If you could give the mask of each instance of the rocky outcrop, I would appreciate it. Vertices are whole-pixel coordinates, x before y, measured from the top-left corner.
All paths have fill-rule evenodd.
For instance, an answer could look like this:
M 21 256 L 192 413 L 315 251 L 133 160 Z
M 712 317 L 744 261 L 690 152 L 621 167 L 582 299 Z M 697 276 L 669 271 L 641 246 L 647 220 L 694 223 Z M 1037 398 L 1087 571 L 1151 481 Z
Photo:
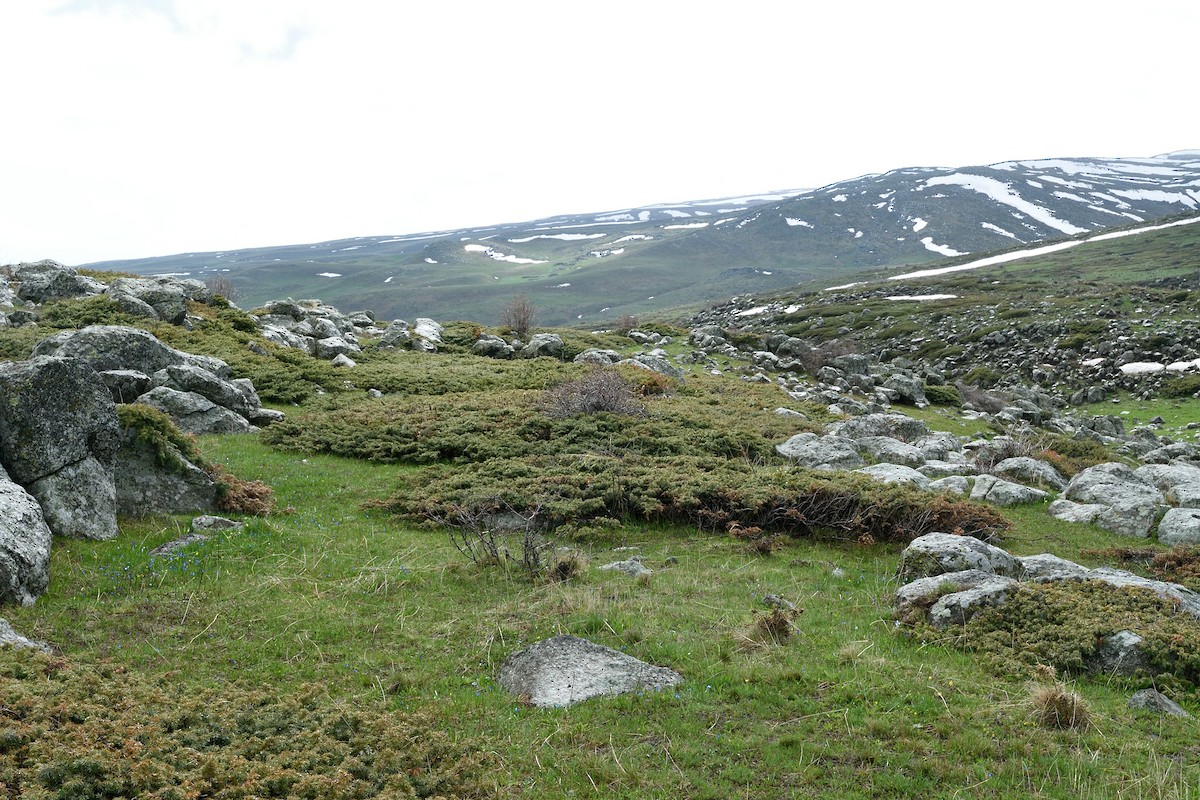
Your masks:
M 77 331 L 68 331 L 49 337 L 34 347 L 35 354 L 60 355 L 83 360 L 100 372 L 116 403 L 142 402 L 170 414 L 181 429 L 191 433 L 233 433 L 250 431 L 256 426 L 267 425 L 282 418 L 282 413 L 264 408 L 251 382 L 246 379 L 230 379 L 231 368 L 220 359 L 180 351 L 165 344 L 148 332 L 125 326 L 91 326 Z
M 499 669 L 498 681 L 504 688 L 524 701 L 539 707 L 563 707 L 594 697 L 660 690 L 677 685 L 683 678 L 673 670 L 648 664 L 628 655 L 574 636 L 558 636 L 537 643 L 508 657 Z
M 113 474 L 119 434 L 115 406 L 105 384 L 87 364 L 78 359 L 41 356 L 25 362 L 0 363 L 0 394 L 6 398 L 0 405 L 0 460 L 13 480 L 37 498 L 49 528 L 57 535 L 80 538 L 109 539 L 116 535 L 116 504 Z
M 1021 582 L 1094 581 L 1118 590 L 1131 589 L 1145 590 L 1171 602 L 1177 610 L 1200 620 L 1200 594 L 1178 584 L 1145 578 L 1126 571 L 1102 567 L 1090 569 L 1050 554 L 1016 558 L 1002 550 L 971 537 L 932 533 L 915 539 L 902 553 L 899 580 L 901 584 L 894 597 L 897 616 L 912 621 L 914 609 L 929 608 L 928 622 L 938 628 L 965 623 L 981 609 L 1005 603 L 1011 590 Z M 1096 670 L 1111 671 L 1121 664 L 1135 670 L 1140 656 L 1135 652 L 1140 641 L 1135 632 L 1126 632 L 1099 643 L 1092 662 Z
M 39 304 L 53 300 L 92 296 L 104 293 L 106 286 L 95 279 L 79 275 L 76 270 L 51 260 L 44 260 L 37 262 L 20 264 L 13 268 L 10 282 L 15 288 L 16 295 L 21 299 L 30 303 Z

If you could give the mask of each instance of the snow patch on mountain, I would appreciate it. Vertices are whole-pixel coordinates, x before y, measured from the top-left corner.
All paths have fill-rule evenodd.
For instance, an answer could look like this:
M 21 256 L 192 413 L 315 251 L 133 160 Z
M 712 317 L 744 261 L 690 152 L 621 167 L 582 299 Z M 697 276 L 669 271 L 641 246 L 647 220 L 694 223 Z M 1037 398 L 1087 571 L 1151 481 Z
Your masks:
M 990 177 L 957 172 L 950 175 L 932 177 L 925 182 L 925 186 L 959 185 L 988 196 L 996 202 L 1018 210 L 1050 227 L 1069 235 L 1087 232 L 1087 228 L 1082 228 L 1056 217 L 1047 209 L 1026 200 L 1011 190 L 1009 184 Z

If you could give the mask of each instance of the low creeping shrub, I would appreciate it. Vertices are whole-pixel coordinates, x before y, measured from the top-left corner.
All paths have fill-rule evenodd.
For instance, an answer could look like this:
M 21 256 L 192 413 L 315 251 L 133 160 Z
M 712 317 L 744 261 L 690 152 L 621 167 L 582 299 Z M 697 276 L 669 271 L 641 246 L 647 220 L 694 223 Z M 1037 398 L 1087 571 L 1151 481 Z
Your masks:
M 283 695 L 224 684 L 218 690 L 181 692 L 168 680 L 101 666 L 91 667 L 31 650 L 0 650 L 0 706 L 4 707 L 5 731 L 0 736 L 0 781 L 6 796 L 68 800 L 121 797 L 166 800 L 205 797 L 245 800 L 269 797 L 320 798 L 324 800 L 359 800 L 441 796 L 486 797 L 485 769 L 494 767 L 488 757 L 444 732 L 430 716 L 391 710 L 370 701 L 350 707 L 330 699 L 318 686 Z
M 842 539 L 905 542 L 930 531 L 957 531 L 984 539 L 997 538 L 1010 525 L 998 512 L 984 505 L 896 485 L 876 482 L 866 475 L 841 475 L 834 479 L 820 472 L 791 467 L 758 466 L 735 460 L 697 456 L 657 457 L 618 456 L 593 453 L 494 460 L 451 467 L 438 464 L 410 474 L 396 494 L 380 505 L 410 520 L 444 521 L 455 508 L 502 504 L 524 515 L 536 508 L 544 525 L 551 530 L 567 522 L 576 527 L 607 518 L 685 524 L 716 532 L 726 532 L 733 522 L 744 528 L 759 528 L 766 535 L 783 534 L 795 537 L 827 536 Z

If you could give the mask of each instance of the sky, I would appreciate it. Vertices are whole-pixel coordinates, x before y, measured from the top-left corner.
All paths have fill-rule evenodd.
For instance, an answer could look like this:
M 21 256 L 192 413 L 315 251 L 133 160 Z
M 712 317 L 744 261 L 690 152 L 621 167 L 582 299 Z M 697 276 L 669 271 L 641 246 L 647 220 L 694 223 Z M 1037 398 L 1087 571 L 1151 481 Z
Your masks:
M 434 3 L 357 0 L 13 0 L 0 3 L 0 83 L 6 103 L 0 127 L 0 264 L 49 258 L 68 264 L 442 230 L 662 203 L 808 188 L 907 166 L 964 166 L 1063 156 L 1142 157 L 1200 147 L 1200 115 L 1193 98 L 1200 5 L 1193 0 L 1079 0 L 790 2 L 786 0 L 615 0 L 588 4 L 554 0 L 440 0 Z

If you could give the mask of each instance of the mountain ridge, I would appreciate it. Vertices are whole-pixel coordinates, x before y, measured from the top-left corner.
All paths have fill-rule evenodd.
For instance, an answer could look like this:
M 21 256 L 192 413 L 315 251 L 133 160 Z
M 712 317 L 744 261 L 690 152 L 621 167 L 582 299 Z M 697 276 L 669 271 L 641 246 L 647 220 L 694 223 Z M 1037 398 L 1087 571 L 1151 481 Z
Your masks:
M 597 324 L 624 314 L 643 314 L 667 306 L 697 306 L 743 291 L 769 291 L 872 269 L 919 264 L 1088 233 L 1200 209 L 1200 150 L 1181 150 L 1150 158 L 1062 158 L 1010 161 L 972 167 L 908 167 L 833 183 L 823 187 L 548 217 L 534 221 L 392 236 L 376 236 L 294 245 L 101 262 L 86 266 L 146 274 L 185 273 L 192 277 L 227 276 L 237 286 L 241 302 L 254 304 L 282 296 L 319 296 L 343 306 L 371 307 L 390 317 L 494 318 L 505 299 L 522 292 L 534 299 L 546 324 Z

